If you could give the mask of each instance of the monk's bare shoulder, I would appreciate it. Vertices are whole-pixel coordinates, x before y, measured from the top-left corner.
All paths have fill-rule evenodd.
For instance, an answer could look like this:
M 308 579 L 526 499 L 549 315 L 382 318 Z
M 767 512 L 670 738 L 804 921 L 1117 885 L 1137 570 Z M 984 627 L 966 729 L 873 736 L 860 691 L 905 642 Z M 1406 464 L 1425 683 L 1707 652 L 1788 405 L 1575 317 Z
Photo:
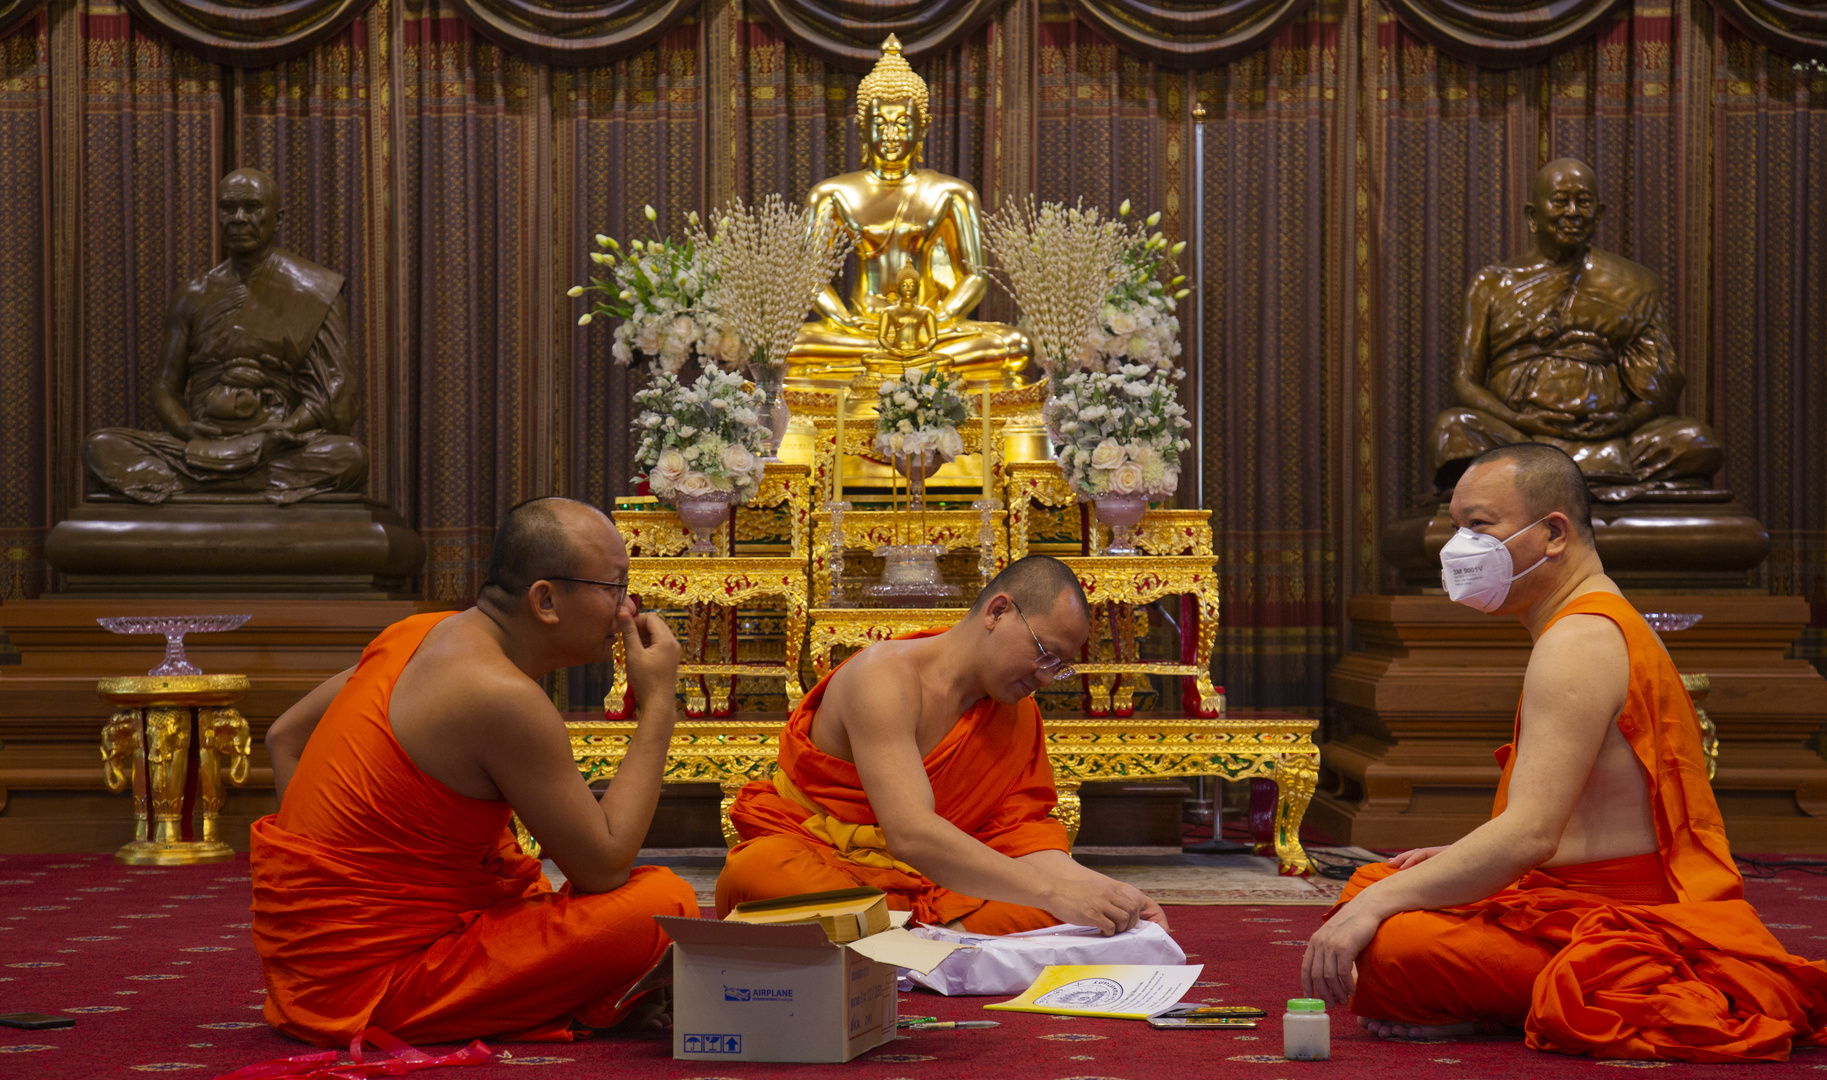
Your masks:
M 849 759 L 851 734 L 855 732 L 879 733 L 900 730 L 912 733 L 919 722 L 921 706 L 921 682 L 913 659 L 919 643 L 912 641 L 886 641 L 868 647 L 843 665 L 828 684 L 819 717 L 829 723 L 813 725 L 814 743 L 829 753 Z
M 1540 637 L 1532 651 L 1525 676 L 1524 696 L 1539 701 L 1549 696 L 1563 703 L 1578 703 L 1577 713 L 1601 712 L 1609 718 L 1621 709 L 1628 691 L 1630 673 L 1629 650 L 1622 632 L 1614 621 L 1599 614 L 1573 614 L 1562 617 Z
M 434 629 L 396 682 L 390 712 L 396 737 L 420 767 L 448 783 L 450 779 L 428 763 L 442 763 L 444 771 L 461 770 L 470 762 L 486 773 L 490 762 L 507 753 L 545 758 L 561 752 L 569 762 L 569 744 L 559 715 L 544 691 L 509 660 L 496 642 L 472 620 L 486 618 L 475 610 Z

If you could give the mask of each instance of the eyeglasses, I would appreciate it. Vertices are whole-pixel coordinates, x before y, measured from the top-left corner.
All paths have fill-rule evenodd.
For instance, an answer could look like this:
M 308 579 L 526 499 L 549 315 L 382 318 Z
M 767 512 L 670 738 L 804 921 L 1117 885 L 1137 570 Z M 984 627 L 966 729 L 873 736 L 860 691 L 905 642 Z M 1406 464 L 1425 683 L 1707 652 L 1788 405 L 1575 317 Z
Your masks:
M 1035 664 L 1035 672 L 1056 682 L 1074 677 L 1077 673 L 1072 666 L 1064 666 L 1065 660 L 1051 653 L 1040 641 L 1017 604 L 1010 598 L 1011 606 L 1030 633 L 1038 650 L 1038 654 Z
M 612 596 L 615 590 L 619 590 L 620 595 L 615 597 L 615 604 L 619 607 L 622 599 L 626 597 L 629 584 L 627 580 L 620 582 L 611 582 L 593 579 L 560 575 L 545 575 L 539 579 L 548 580 L 554 580 L 596 585 L 612 590 Z

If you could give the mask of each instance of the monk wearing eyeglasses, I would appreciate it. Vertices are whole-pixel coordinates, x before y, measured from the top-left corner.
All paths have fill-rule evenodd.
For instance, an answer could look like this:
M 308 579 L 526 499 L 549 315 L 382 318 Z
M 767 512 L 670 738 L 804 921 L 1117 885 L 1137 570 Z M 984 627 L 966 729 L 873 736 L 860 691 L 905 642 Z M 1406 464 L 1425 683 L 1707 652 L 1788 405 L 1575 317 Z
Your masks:
M 266 977 L 265 1017 L 280 1032 L 321 1045 L 346 1043 L 372 1025 L 410 1042 L 446 1042 L 484 1037 L 565 1042 L 579 1029 L 663 1024 L 663 1002 L 621 1005 L 622 994 L 661 956 L 669 941 L 651 915 L 698 915 L 693 889 L 669 870 L 633 865 L 655 810 L 672 729 L 679 645 L 657 615 L 637 613 L 627 595 L 627 548 L 610 519 L 588 504 L 548 497 L 515 506 L 500 525 L 475 608 L 414 616 L 381 631 L 356 666 L 327 681 L 275 721 L 267 736 L 281 808 L 252 828 L 253 937 Z M 537 679 L 569 665 L 607 661 L 619 633 L 639 719 L 615 783 L 598 799 L 575 766 L 565 724 Z M 569 881 L 556 891 L 517 842 L 510 821 L 515 812 Z
M 986 934 L 1007 934 L 1069 922 L 1121 933 L 1145 919 L 1167 926 L 1160 908 L 1141 891 L 1084 867 L 1070 858 L 1064 826 L 1050 815 L 1057 799 L 1033 692 L 1075 674 L 1065 658 L 1079 655 L 1089 636 L 1088 603 L 1074 573 L 1056 558 L 1031 556 L 1013 563 L 991 581 L 959 624 L 871 645 L 842 664 L 807 694 L 782 731 L 779 767 L 772 779 L 750 783 L 737 796 L 730 815 L 743 841 L 731 850 L 716 888 L 719 915 L 741 902 L 863 885 L 886 891 L 891 908 L 910 911 L 917 921 Z

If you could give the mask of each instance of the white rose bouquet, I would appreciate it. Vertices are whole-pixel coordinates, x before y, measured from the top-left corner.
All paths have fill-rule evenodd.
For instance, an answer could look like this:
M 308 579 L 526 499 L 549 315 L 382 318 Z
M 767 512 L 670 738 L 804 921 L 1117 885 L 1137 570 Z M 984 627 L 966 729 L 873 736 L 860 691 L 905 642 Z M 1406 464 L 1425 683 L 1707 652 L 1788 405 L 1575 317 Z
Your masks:
M 1126 200 L 1117 211 L 1125 243 L 1116 262 L 1113 284 L 1100 309 L 1097 325 L 1087 335 L 1082 362 L 1085 369 L 1118 372 L 1124 364 L 1141 364 L 1161 372 L 1172 372 L 1182 349 L 1175 303 L 1189 294 L 1182 275 L 1167 276 L 1174 268 L 1172 259 L 1185 249 L 1184 240 L 1169 246 L 1160 231 L 1150 232 L 1160 223 L 1159 211 L 1140 221 L 1129 217 L 1130 204 Z
M 642 438 L 635 458 L 645 471 L 633 478 L 637 484 L 645 480 L 653 494 L 667 501 L 729 492 L 732 502 L 743 503 L 754 495 L 765 468 L 762 459 L 771 437 L 770 429 L 759 421 L 764 398 L 738 375 L 709 367 L 689 388 L 673 372 L 658 369 L 648 385 L 633 397 L 642 410 L 635 423 Z
M 1043 413 L 1058 450 L 1057 460 L 1070 486 L 1092 500 L 1105 495 L 1141 495 L 1152 499 L 1166 496 L 1177 488 L 1179 456 L 1190 444 L 1180 433 L 1190 427 L 1176 393 L 1172 377 L 1143 364 L 1126 364 L 1114 372 L 1080 371 L 1058 381 Z
M 962 439 L 957 426 L 976 414 L 962 393 L 962 379 L 935 367 L 907 369 L 900 379 L 883 381 L 878 388 L 877 434 L 874 443 L 876 450 L 887 457 L 900 456 L 950 462 L 962 451 Z
M 629 365 L 637 354 L 649 359 L 660 370 L 676 374 L 687 360 L 696 355 L 705 366 L 732 367 L 744 358 L 742 340 L 734 324 L 706 298 L 717 283 L 715 271 L 696 238 L 697 214 L 686 215 L 691 232 L 683 242 L 664 237 L 643 241 L 630 239 L 626 247 L 613 238 L 599 233 L 595 239 L 600 250 L 591 253 L 592 262 L 602 269 L 604 276 L 593 276 L 589 285 L 574 286 L 566 294 L 574 298 L 599 293 L 592 309 L 578 318 L 579 325 L 588 325 L 598 316 L 621 320 L 614 332 L 612 354 L 618 364 Z M 650 224 L 658 219 L 653 207 L 645 206 L 644 215 Z

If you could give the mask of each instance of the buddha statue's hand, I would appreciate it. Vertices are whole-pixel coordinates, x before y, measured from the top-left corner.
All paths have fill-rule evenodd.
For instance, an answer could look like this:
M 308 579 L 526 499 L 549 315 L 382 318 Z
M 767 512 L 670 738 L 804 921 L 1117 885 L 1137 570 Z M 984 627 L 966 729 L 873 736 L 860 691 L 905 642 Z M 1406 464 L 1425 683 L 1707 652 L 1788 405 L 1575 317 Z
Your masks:
M 1573 424 L 1569 430 L 1575 437 L 1590 440 L 1609 439 L 1626 433 L 1631 426 L 1625 412 L 1613 410 L 1603 410 L 1589 415 Z
M 1516 412 L 1510 422 L 1518 428 L 1529 434 L 1558 438 L 1573 438 L 1572 430 L 1578 419 L 1572 414 L 1551 410 L 1525 408 Z
M 180 430 L 174 433 L 181 439 L 188 441 L 190 440 L 219 438 L 223 436 L 224 432 L 222 428 L 216 425 L 202 421 L 192 421 L 182 425 Z

